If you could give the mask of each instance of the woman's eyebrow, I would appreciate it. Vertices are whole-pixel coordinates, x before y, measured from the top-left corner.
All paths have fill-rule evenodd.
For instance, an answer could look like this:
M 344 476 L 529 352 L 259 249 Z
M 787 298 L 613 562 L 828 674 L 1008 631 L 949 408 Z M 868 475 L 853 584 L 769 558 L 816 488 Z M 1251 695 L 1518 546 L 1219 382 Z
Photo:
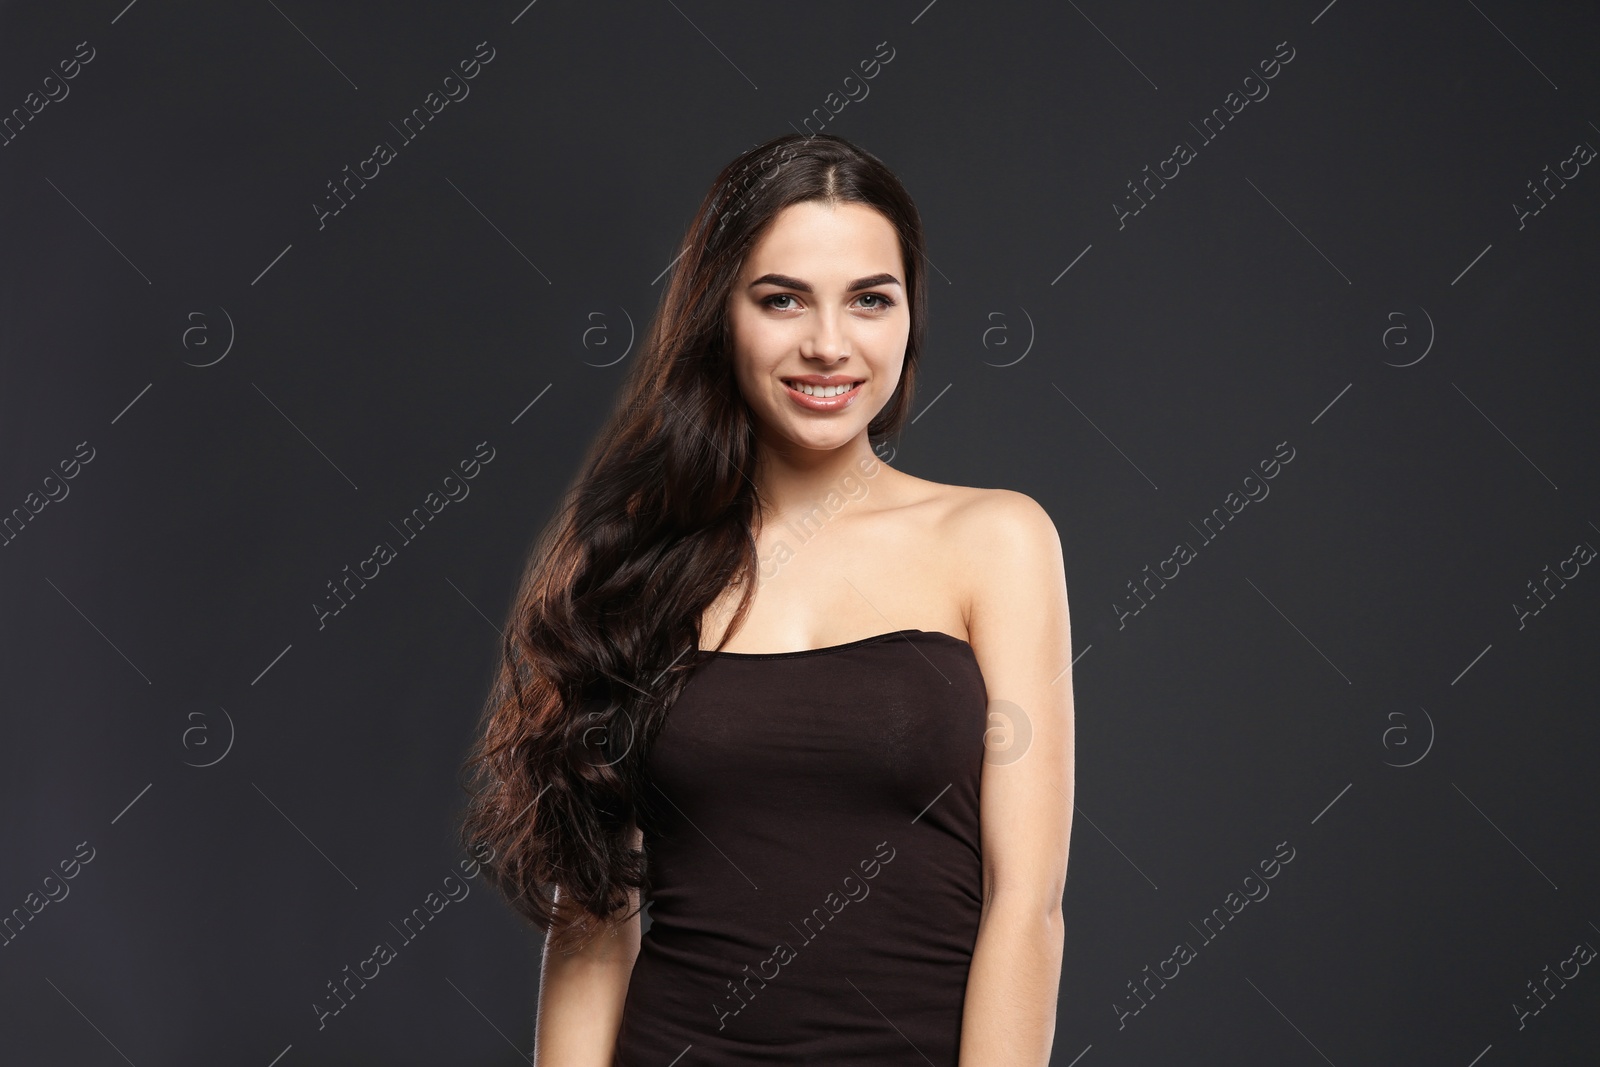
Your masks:
M 789 276 L 777 273 L 767 273 L 751 282 L 750 287 L 765 284 L 769 284 L 792 289 L 810 294 L 813 290 L 809 283 Z M 882 285 L 900 285 L 899 280 L 889 273 L 880 273 L 855 280 L 846 287 L 847 293 Z

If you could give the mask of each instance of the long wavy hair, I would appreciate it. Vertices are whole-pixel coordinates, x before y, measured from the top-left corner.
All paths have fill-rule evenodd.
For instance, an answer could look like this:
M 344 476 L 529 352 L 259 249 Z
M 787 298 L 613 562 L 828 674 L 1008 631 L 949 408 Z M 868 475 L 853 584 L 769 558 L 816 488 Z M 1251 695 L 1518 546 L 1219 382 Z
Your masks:
M 504 630 L 501 661 L 462 775 L 469 798 L 461 824 L 462 843 L 476 854 L 489 854 L 485 875 L 519 913 L 570 952 L 605 925 L 631 918 L 630 894 L 649 885 L 648 848 L 633 848 L 631 831 L 652 826 L 651 786 L 644 772 L 645 757 L 679 692 L 704 657 L 699 650 L 702 615 L 727 589 L 744 589 L 723 644 L 747 614 L 758 576 L 757 534 L 764 509 L 753 479 L 757 452 L 753 416 L 736 383 L 727 313 L 728 299 L 750 249 L 781 210 L 799 202 L 860 203 L 879 211 L 898 233 L 910 313 L 909 337 L 897 390 L 867 428 L 873 446 L 897 432 L 906 420 L 925 334 L 926 288 L 921 218 L 900 181 L 880 160 L 840 137 L 784 135 L 739 155 L 717 175 L 682 240 L 675 268 L 612 414 L 595 439 L 555 513 L 533 546 Z

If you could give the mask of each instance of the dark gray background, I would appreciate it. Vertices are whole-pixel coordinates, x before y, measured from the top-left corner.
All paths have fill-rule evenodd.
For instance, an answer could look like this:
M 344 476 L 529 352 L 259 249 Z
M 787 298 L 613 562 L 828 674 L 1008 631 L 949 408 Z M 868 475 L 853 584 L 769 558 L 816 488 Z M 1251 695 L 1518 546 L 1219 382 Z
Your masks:
M 1588 967 L 1519 1028 L 1516 1005 L 1582 941 L 1598 946 L 1593 669 L 1600 578 L 1587 566 L 1519 629 L 1528 583 L 1599 538 L 1593 367 L 1600 172 L 1588 165 L 1519 229 L 1529 182 L 1599 138 L 1595 4 L 1400 3 L 746 5 L 733 3 L 213 4 L 117 1 L 0 6 L 0 112 L 10 114 L 84 40 L 96 57 L 0 151 L 0 515 L 21 506 L 83 441 L 95 457 L 1 549 L 0 915 L 23 905 L 82 841 L 95 857 L 0 950 L 0 1058 L 9 1063 L 511 1064 L 530 1051 L 540 943 L 478 880 L 320 1031 L 312 1005 L 455 869 L 456 767 L 471 734 L 522 558 L 612 399 L 683 229 L 716 170 L 744 148 L 801 125 L 886 40 L 894 58 L 826 126 L 885 159 L 919 201 L 933 265 L 929 344 L 915 422 L 894 444 L 894 464 L 931 480 L 1025 491 L 1050 510 L 1064 540 L 1077 659 L 1078 787 L 1055 1064 L 1573 1063 L 1600 1039 L 1600 979 Z M 346 609 L 319 630 L 312 604 L 484 440 L 496 458 Z M 484 40 L 496 58 L 324 229 L 311 206 Z M 1296 456 L 1210 545 L 1192 531 L 1282 441 Z M 1285 40 L 1295 57 L 1210 145 L 1192 129 Z M 1295 859 L 1208 945 L 1193 928 L 1285 840 Z M 1113 204 L 1185 139 L 1197 158 L 1120 230 Z M 1187 539 L 1199 553 L 1139 614 L 1118 622 L 1129 583 Z M 1128 984 L 1188 940 L 1199 955 L 1135 1016 Z

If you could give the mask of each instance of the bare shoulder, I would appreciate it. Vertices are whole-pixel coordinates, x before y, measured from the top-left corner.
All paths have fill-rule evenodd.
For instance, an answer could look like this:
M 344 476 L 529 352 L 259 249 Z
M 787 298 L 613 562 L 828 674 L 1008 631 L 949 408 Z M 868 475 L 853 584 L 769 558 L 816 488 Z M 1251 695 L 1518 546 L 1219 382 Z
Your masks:
M 985 630 L 993 632 L 1015 606 L 1033 601 L 1039 590 L 1064 585 L 1063 549 L 1057 526 L 1047 510 L 1030 496 L 1014 490 L 949 487 L 954 490 L 945 525 L 946 543 L 952 547 L 954 570 L 959 577 L 965 615 L 970 635 Z
M 1031 527 L 1039 533 L 1046 527 L 1054 531 L 1054 525 L 1045 509 L 1027 494 L 1007 489 L 985 488 L 939 483 L 901 473 L 901 477 L 908 487 L 905 503 L 918 511 L 917 520 L 932 518 L 934 526 L 946 537 L 982 536 L 986 529 L 997 527 Z
M 992 565 L 998 557 L 1012 557 L 1022 564 L 1048 564 L 1061 559 L 1061 541 L 1055 522 L 1041 504 L 1026 494 L 1008 489 L 977 489 L 953 487 L 959 490 L 959 499 L 954 499 L 948 518 L 948 535 L 967 563 L 982 566 Z
M 1054 522 L 1047 511 L 1032 497 L 1018 491 L 1000 488 L 977 488 L 948 486 L 951 491 L 953 532 L 982 538 L 998 535 L 1059 539 Z

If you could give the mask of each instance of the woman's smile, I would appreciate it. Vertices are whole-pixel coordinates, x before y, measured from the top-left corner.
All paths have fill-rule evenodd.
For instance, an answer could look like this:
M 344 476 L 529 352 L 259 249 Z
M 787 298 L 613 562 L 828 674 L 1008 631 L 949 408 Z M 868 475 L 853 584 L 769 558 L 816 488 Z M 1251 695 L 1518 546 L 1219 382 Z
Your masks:
M 795 405 L 807 411 L 832 412 L 843 410 L 860 396 L 864 379 L 848 376 L 802 375 L 780 378 L 785 393 Z

